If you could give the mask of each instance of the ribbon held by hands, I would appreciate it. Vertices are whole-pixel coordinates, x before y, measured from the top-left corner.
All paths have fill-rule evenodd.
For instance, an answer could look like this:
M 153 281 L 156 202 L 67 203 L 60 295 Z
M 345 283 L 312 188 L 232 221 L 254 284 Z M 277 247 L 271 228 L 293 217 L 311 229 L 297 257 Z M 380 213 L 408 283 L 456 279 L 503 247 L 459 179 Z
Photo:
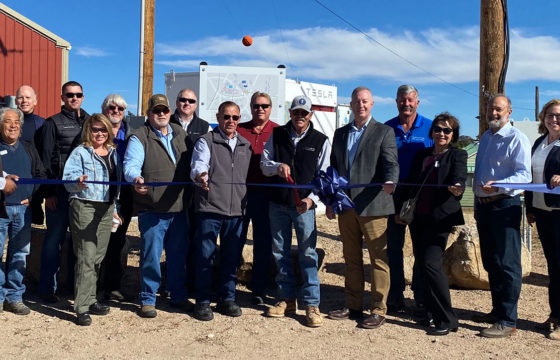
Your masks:
M 301 203 L 301 199 L 299 193 L 298 194 L 298 189 L 294 187 L 293 190 L 295 202 L 296 206 L 297 206 Z M 295 185 L 295 182 L 291 176 L 292 175 L 288 175 L 286 179 L 287 183 L 293 185 Z
M 326 171 L 327 172 L 320 170 L 312 181 L 313 187 L 313 191 L 326 206 L 331 206 L 336 214 L 338 214 L 345 210 L 355 208 L 355 204 L 352 201 L 342 189 L 348 185 L 348 181 L 344 176 L 339 176 L 337 170 L 329 166 Z

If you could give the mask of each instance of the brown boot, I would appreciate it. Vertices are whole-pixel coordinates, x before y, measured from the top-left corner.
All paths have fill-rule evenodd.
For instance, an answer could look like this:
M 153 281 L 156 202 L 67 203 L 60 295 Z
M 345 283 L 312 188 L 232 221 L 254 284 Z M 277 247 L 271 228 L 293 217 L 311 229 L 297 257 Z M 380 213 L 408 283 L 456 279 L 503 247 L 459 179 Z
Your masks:
M 269 317 L 282 317 L 289 314 L 295 314 L 297 310 L 296 301 L 293 299 L 286 299 L 276 303 L 275 305 L 269 308 L 266 314 Z

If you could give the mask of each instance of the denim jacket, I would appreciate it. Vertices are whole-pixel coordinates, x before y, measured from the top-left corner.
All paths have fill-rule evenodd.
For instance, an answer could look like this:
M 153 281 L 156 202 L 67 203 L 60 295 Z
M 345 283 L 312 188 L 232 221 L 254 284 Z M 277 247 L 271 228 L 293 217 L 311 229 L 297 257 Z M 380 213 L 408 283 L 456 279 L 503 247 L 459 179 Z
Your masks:
M 109 181 L 109 172 L 103 159 L 93 151 L 93 147 L 87 147 L 83 145 L 79 145 L 71 153 L 64 167 L 63 180 L 76 180 L 83 175 L 88 175 L 87 181 Z M 74 198 L 84 200 L 100 202 L 109 202 L 109 185 L 87 183 L 87 188 L 81 190 L 77 183 L 67 183 L 63 185 L 70 194 L 70 199 Z M 122 175 L 122 165 L 118 158 L 117 150 L 110 146 L 109 153 L 116 167 L 117 181 L 121 181 Z M 117 190 L 115 199 L 117 201 L 121 186 L 117 186 Z

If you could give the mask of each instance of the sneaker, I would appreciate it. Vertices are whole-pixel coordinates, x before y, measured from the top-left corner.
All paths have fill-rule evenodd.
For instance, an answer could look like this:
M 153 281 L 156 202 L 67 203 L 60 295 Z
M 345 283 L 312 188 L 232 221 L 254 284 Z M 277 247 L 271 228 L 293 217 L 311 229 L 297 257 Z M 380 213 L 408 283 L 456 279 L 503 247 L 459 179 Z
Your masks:
M 211 308 L 209 303 L 200 303 L 202 304 L 197 303 L 195 306 L 194 311 L 194 317 L 199 320 L 202 321 L 209 321 L 213 320 L 213 312 Z
M 224 315 L 232 317 L 238 317 L 242 315 L 242 311 L 240 307 L 235 303 L 235 301 L 230 300 L 228 301 L 218 302 L 216 310 L 219 312 Z
M 323 324 L 322 320 L 322 316 L 317 306 L 307 306 L 306 309 L 306 325 L 310 327 L 318 327 L 322 325 Z
M 289 314 L 295 314 L 297 310 L 296 301 L 292 299 L 287 299 L 278 302 L 273 306 L 268 309 L 266 315 L 269 317 L 282 317 Z
M 481 336 L 489 338 L 501 338 L 515 335 L 516 333 L 516 328 L 514 327 L 509 327 L 499 323 L 495 323 L 495 324 L 488 328 L 482 330 L 480 333 Z
M 23 302 L 19 301 L 20 302 L 5 302 L 4 305 L 4 309 L 17 315 L 27 315 L 30 313 L 30 309 Z
M 145 318 L 154 318 L 157 316 L 157 312 L 154 305 L 142 305 L 139 312 L 139 316 Z
M 472 321 L 479 323 L 484 323 L 493 324 L 497 322 L 498 320 L 495 315 L 491 312 L 490 313 L 479 315 L 473 315 L 471 319 L 472 319 Z

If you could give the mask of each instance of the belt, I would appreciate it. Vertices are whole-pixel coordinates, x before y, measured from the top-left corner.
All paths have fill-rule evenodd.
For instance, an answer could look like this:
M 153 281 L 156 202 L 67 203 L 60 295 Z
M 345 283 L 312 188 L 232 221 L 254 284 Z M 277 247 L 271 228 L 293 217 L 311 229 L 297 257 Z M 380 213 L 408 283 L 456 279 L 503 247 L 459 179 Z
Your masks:
M 505 199 L 511 198 L 511 197 L 505 194 L 500 194 L 498 195 L 486 197 L 476 197 L 477 202 L 480 204 L 486 204 L 493 203 L 493 202 Z

